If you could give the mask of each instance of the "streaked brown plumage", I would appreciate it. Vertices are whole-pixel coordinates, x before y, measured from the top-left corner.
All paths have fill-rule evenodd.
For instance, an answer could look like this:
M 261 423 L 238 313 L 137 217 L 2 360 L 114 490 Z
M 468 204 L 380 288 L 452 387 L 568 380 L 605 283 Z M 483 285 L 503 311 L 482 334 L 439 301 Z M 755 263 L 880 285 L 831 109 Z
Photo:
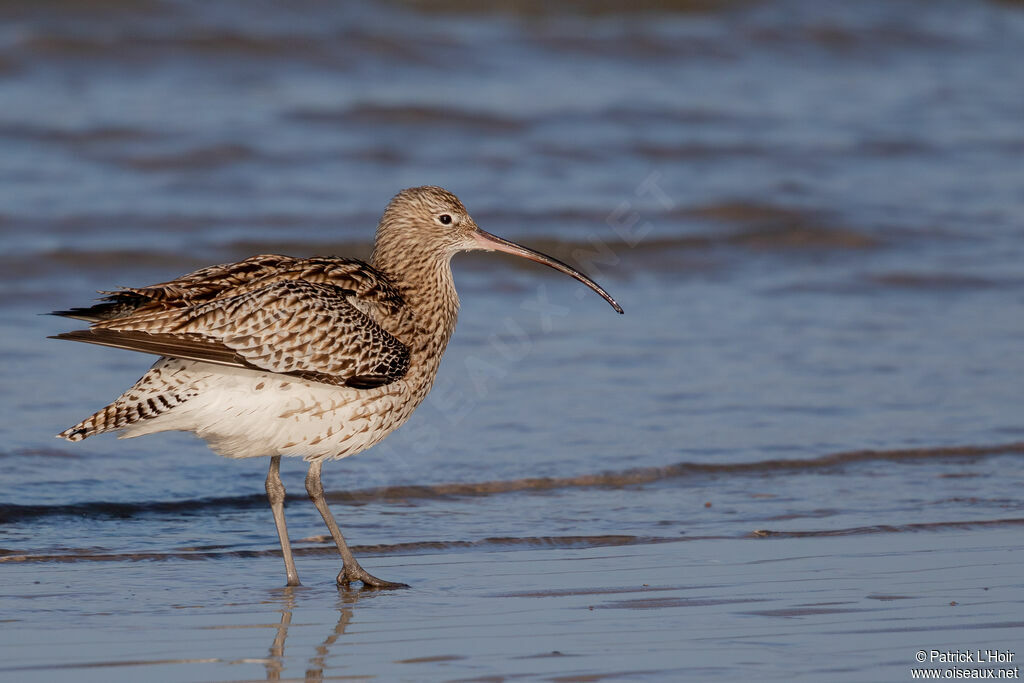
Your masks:
M 165 283 L 110 292 L 100 304 L 55 313 L 91 322 L 90 328 L 61 334 L 57 338 L 141 351 L 162 357 L 140 380 L 113 403 L 58 435 L 72 442 L 115 429 L 127 437 L 168 430 L 193 431 L 216 451 L 230 457 L 271 456 L 267 489 L 282 545 L 289 586 L 298 584 L 283 515 L 284 489 L 278 473 L 280 456 L 301 456 L 310 462 L 306 489 L 330 528 L 344 563 L 337 582 L 362 581 L 366 587 L 398 586 L 371 576 L 357 564 L 323 499 L 320 471 L 323 460 L 345 457 L 369 448 L 403 423 L 428 393 L 456 321 L 459 304 L 449 263 L 455 252 L 478 249 L 504 251 L 535 260 L 567 273 L 599 292 L 620 314 L 622 310 L 603 289 L 567 265 L 479 230 L 455 195 L 435 186 L 403 190 L 390 202 L 378 226 L 372 263 L 329 257 L 300 258 L 261 254 L 236 263 L 208 267 Z

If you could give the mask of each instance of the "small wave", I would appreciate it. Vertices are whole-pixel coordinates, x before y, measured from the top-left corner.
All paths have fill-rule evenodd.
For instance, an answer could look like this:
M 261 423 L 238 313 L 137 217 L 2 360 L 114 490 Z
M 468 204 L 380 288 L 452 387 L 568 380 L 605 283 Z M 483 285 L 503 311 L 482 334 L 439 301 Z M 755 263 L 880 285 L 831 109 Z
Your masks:
M 133 170 L 148 171 L 193 170 L 209 170 L 256 159 L 260 156 L 252 147 L 237 144 L 225 143 L 200 147 L 178 152 L 163 154 L 139 154 L 131 156 L 110 158 L 111 162 Z
M 833 471 L 858 464 L 872 462 L 908 462 L 922 460 L 974 460 L 989 457 L 1024 453 L 1024 441 L 1007 444 L 841 452 L 808 459 L 777 459 L 738 463 L 705 463 L 681 462 L 667 466 L 638 468 L 568 477 L 544 477 L 464 483 L 421 485 L 399 485 L 347 491 L 327 492 L 327 499 L 334 502 L 357 504 L 378 501 L 440 499 L 450 497 L 492 496 L 511 493 L 580 488 L 620 488 L 682 478 L 717 476 L 760 476 L 767 473 Z M 60 505 L 24 505 L 0 503 L 0 524 L 53 516 L 80 516 L 100 518 L 122 518 L 140 515 L 198 513 L 206 510 L 262 508 L 267 504 L 262 493 L 243 496 L 217 497 L 179 501 L 118 503 L 102 501 Z
M 755 610 L 744 613 L 750 615 L 789 618 L 807 616 L 816 616 L 865 612 L 871 611 L 876 608 L 851 608 L 824 606 L 818 607 L 797 607 L 777 609 L 761 610 Z
M 773 288 L 769 291 L 780 294 L 799 293 L 830 293 L 840 295 L 882 293 L 899 290 L 940 295 L 952 292 L 969 292 L 993 290 L 1004 292 L 1024 288 L 1024 278 L 1007 276 L 997 277 L 942 271 L 920 272 L 894 271 L 885 273 L 869 273 L 846 279 L 835 281 L 806 281 Z
M 779 151 L 771 147 L 748 144 L 727 144 L 695 143 L 670 145 L 666 144 L 652 144 L 647 143 L 633 145 L 627 148 L 628 152 L 657 163 L 713 159 L 718 159 L 730 157 L 753 157 L 776 158 L 780 156 Z
M 285 241 L 262 241 L 246 240 L 213 246 L 207 245 L 202 254 L 171 250 L 119 249 L 78 250 L 61 248 L 39 253 L 32 258 L 0 257 L 0 266 L 9 277 L 36 277 L 69 273 L 103 273 L 108 280 L 113 275 L 116 286 L 143 285 L 152 281 L 124 280 L 125 272 L 149 271 L 186 273 L 211 264 L 235 261 L 257 254 L 277 253 L 296 256 L 313 255 L 325 256 L 334 255 L 368 259 L 372 249 L 370 242 L 334 242 L 330 243 Z M 64 289 L 61 296 L 69 296 L 74 293 Z
M 807 538 L 841 536 L 887 533 L 900 533 L 926 531 L 940 531 L 958 529 L 969 529 L 983 527 L 993 527 L 1024 526 L 1024 518 L 1009 518 L 1007 519 L 954 521 L 938 522 L 916 523 L 897 525 L 877 525 L 840 529 L 797 531 L 776 531 L 763 529 L 752 532 L 749 537 L 758 538 Z
M 542 0 L 518 0 L 514 2 L 480 3 L 468 0 L 403 0 L 403 4 L 415 7 L 418 11 L 433 13 L 484 14 L 508 14 L 534 17 L 579 15 L 592 16 L 637 14 L 655 12 L 659 14 L 674 13 L 686 14 L 723 12 L 737 5 L 745 4 L 750 0 L 637 0 L 627 3 L 616 0 L 569 0 L 553 3 Z
M 601 595 L 633 593 L 646 593 L 684 590 L 686 586 L 643 586 L 597 587 L 588 587 L 565 589 L 553 589 L 519 592 L 497 593 L 490 597 L 527 598 L 533 597 L 538 598 L 567 597 L 585 595 Z M 712 586 L 703 586 L 709 588 Z
M 828 220 L 814 211 L 788 207 L 739 201 L 733 201 L 684 208 L 676 212 L 683 218 L 735 224 L 740 227 L 738 231 L 725 236 L 715 236 L 712 242 L 759 249 L 821 248 L 862 249 L 882 246 L 879 239 L 864 232 L 837 225 L 830 225 Z
M 617 104 L 593 113 L 594 120 L 603 119 L 623 124 L 649 126 L 659 124 L 677 125 L 682 124 L 700 124 L 721 123 L 725 121 L 740 122 L 746 121 L 753 124 L 754 120 L 745 118 L 735 112 L 723 107 L 710 108 L 706 106 L 695 105 L 691 107 L 671 108 L 662 109 L 643 105 Z
M 497 549 L 519 547 L 538 548 L 579 549 L 688 541 L 713 538 L 708 536 L 666 537 L 622 535 L 599 535 L 595 536 L 535 537 L 495 537 L 469 541 L 423 541 L 404 543 L 349 546 L 353 553 L 361 555 L 411 554 L 442 551 L 473 549 Z M 58 562 L 62 563 L 83 562 L 161 561 L 174 560 L 210 560 L 226 558 L 246 558 L 280 556 L 279 549 L 235 550 L 181 548 L 164 552 L 108 552 L 102 549 L 65 549 L 54 552 L 30 552 L 0 548 L 0 563 L 45 562 Z M 301 540 L 293 546 L 293 554 L 297 556 L 337 555 L 337 550 L 329 536 Z M 315 542 L 315 546 L 297 544 Z
M 296 228 L 358 228 L 360 235 L 372 239 L 372 230 L 379 218 L 379 212 L 354 212 L 348 213 L 314 214 L 292 213 L 254 213 L 248 212 L 232 213 L 150 213 L 136 212 L 84 213 L 63 216 L 55 219 L 40 219 L 30 215 L 5 214 L 0 227 L 43 230 L 57 234 L 79 234 L 85 232 L 100 234 L 114 226 L 122 226 L 133 231 L 149 231 L 174 234 L 208 233 L 212 228 L 247 226 L 251 227 L 289 229 Z M 82 250 L 81 253 L 95 253 Z
M 905 48 L 932 49 L 949 49 L 957 47 L 959 42 L 950 32 L 941 34 L 922 27 L 875 22 L 852 28 L 837 23 L 819 22 L 812 23 L 788 22 L 785 27 L 759 26 L 747 32 L 747 36 L 756 42 L 773 46 L 813 45 L 828 51 L 841 54 L 855 53 L 860 51 L 874 52 L 880 49 Z
M 88 272 L 115 273 L 117 277 L 124 277 L 125 271 L 156 270 L 161 272 L 172 269 L 185 273 L 209 264 L 211 255 L 207 252 L 205 261 L 198 256 L 172 251 L 152 251 L 141 249 L 123 249 L 90 251 L 60 248 L 36 254 L 31 257 L 13 255 L 9 257 L 0 257 L 0 266 L 9 278 L 40 278 L 71 273 L 78 274 Z M 82 292 L 77 292 L 61 291 L 61 296 L 81 296 Z M 116 286 L 144 283 L 122 281 Z
M 595 606 L 597 608 L 610 609 L 629 609 L 633 610 L 687 607 L 702 607 L 722 605 L 739 604 L 769 601 L 772 598 L 698 598 L 676 597 L 662 597 L 660 598 L 649 598 L 622 600 L 613 601 Z
M 524 478 L 515 480 L 411 486 L 395 486 L 357 491 L 328 493 L 328 497 L 338 501 L 367 502 L 374 500 L 429 498 L 492 495 L 525 491 L 553 490 L 567 488 L 607 487 L 620 488 L 679 478 L 726 475 L 753 476 L 785 471 L 808 472 L 839 469 L 867 462 L 905 462 L 919 460 L 971 460 L 1010 454 L 1024 454 L 1024 441 L 1001 445 L 921 448 L 878 451 L 870 450 L 843 452 L 807 459 L 777 459 L 739 463 L 703 463 L 683 462 L 661 467 L 634 468 L 625 470 L 569 477 Z
M 75 129 L 69 128 L 47 127 L 26 123 L 8 123 L 0 124 L 0 138 L 9 138 L 13 140 L 31 140 L 41 142 L 53 142 L 65 144 L 72 147 L 95 144 L 128 142 L 133 143 L 163 139 L 165 135 L 148 129 L 126 126 L 89 126 Z
M 0 10 L 11 9 L 16 16 L 24 15 L 29 8 L 51 13 L 56 17 L 65 19 L 70 15 L 100 14 L 115 13 L 122 14 L 133 11 L 153 10 L 158 9 L 160 2 L 152 0 L 100 0 L 93 2 L 83 3 L 78 0 L 35 0 L 29 5 L 19 2 L 0 2 Z
M 768 204 L 742 201 L 727 201 L 684 208 L 679 212 L 684 216 L 725 222 L 742 223 L 800 223 L 808 221 L 813 215 L 805 210 Z
M 868 156 L 887 159 L 892 158 L 922 155 L 936 152 L 935 147 L 923 141 L 914 139 L 879 139 L 865 141 L 858 146 L 856 150 Z
M 48 458 L 77 459 L 82 457 L 82 455 L 72 450 L 68 450 L 50 447 L 36 447 L 32 448 L 21 448 L 10 451 L 0 451 L 0 459 L 16 457 L 23 458 Z
M 208 27 L 181 34 L 150 32 L 148 36 L 138 32 L 110 32 L 98 35 L 94 34 L 69 35 L 56 32 L 29 35 L 18 46 L 24 53 L 60 58 L 91 57 L 123 61 L 130 55 L 134 58 L 151 59 L 173 52 L 206 55 L 236 55 L 250 57 L 282 57 L 294 59 L 322 56 L 319 47 L 326 49 L 330 46 L 300 35 L 257 35 L 212 29 Z
M 494 132 L 510 132 L 519 131 L 529 126 L 527 120 L 480 111 L 412 104 L 387 105 L 383 104 L 360 104 L 352 107 L 339 109 L 313 108 L 296 109 L 285 116 L 290 119 L 306 123 L 320 123 L 332 125 L 348 124 L 407 125 L 419 128 L 433 126 L 453 127 L 462 130 L 471 129 Z
M 671 536 L 599 535 L 595 536 L 493 537 L 469 541 L 421 541 L 405 543 L 362 545 L 350 546 L 352 552 L 358 555 L 403 555 L 465 550 L 496 550 L 514 548 L 582 549 L 711 540 L 749 540 L 797 538 L 817 538 L 885 533 L 906 533 L 962 529 L 1024 526 L 1024 518 L 972 520 L 872 526 L 825 530 L 783 531 L 762 530 L 736 535 Z M 0 563 L 24 563 L 127 562 L 269 557 L 281 556 L 279 549 L 235 550 L 214 548 L 186 548 L 157 552 L 110 552 L 103 549 L 75 548 L 44 552 L 37 552 L 0 548 Z M 300 557 L 336 555 L 337 551 L 329 536 L 304 539 L 293 544 L 293 554 Z M 536 593 L 527 593 L 527 597 L 545 597 Z
M 682 207 L 646 214 L 653 224 L 672 226 L 672 235 L 653 234 L 630 246 L 630 251 L 638 253 L 660 253 L 667 249 L 715 249 L 726 247 L 763 250 L 824 249 L 867 249 L 883 246 L 882 240 L 865 231 L 831 223 L 829 218 L 813 210 L 739 201 Z M 611 213 L 602 209 L 570 208 L 556 211 L 488 210 L 479 212 L 480 224 L 530 225 L 547 223 L 602 231 L 594 236 L 613 242 L 619 237 L 607 227 Z M 530 242 L 539 248 L 548 247 L 554 251 L 564 253 L 576 250 L 591 250 L 595 247 L 591 241 L 579 240 L 568 242 L 541 237 Z M 700 229 L 710 225 L 712 230 Z
M 880 246 L 880 241 L 869 235 L 849 229 L 816 225 L 794 224 L 795 225 L 776 226 L 747 230 L 731 235 L 722 241 L 733 245 L 762 250 L 767 249 L 865 249 Z
M 8 503 L 0 503 L 0 524 L 52 516 L 65 516 L 84 517 L 97 519 L 128 518 L 149 514 L 182 514 L 191 511 L 225 509 L 238 510 L 266 506 L 266 496 L 259 494 L 175 501 L 135 502 L 121 502 L 97 501 L 56 505 L 27 505 Z
M 870 283 L 886 288 L 912 289 L 919 290 L 950 290 L 1003 288 L 1011 286 L 1024 284 L 1024 280 L 1018 280 L 1012 281 L 1007 279 L 999 280 L 993 278 L 962 274 L 942 272 L 891 272 L 880 274 L 871 275 L 868 279 Z

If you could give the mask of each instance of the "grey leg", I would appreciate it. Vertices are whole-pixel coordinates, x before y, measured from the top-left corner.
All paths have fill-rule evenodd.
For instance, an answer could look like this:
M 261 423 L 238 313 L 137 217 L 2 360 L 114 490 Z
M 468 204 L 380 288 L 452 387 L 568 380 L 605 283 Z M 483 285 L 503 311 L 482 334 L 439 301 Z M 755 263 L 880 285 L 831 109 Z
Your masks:
M 324 499 L 324 493 L 321 481 L 321 463 L 314 461 L 310 465 L 305 481 L 308 494 L 313 503 L 321 514 L 336 544 L 343 562 L 343 567 L 337 578 L 337 583 L 346 586 L 353 581 L 361 581 L 364 586 L 378 588 L 396 588 L 409 587 L 405 584 L 392 582 L 379 579 L 371 575 L 360 566 L 348 547 L 345 540 Z
M 293 558 L 288 536 L 283 506 L 285 498 L 285 489 L 279 475 L 280 460 L 282 456 L 272 456 L 266 483 L 266 490 L 273 514 L 278 534 L 286 568 L 288 586 L 296 586 L 300 584 Z

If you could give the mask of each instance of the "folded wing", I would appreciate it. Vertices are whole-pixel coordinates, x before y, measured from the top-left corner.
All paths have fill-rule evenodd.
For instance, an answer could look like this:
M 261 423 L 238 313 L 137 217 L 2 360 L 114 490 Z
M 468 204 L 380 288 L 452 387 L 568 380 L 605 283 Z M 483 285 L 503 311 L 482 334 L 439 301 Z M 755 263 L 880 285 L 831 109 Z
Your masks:
M 409 366 L 409 348 L 374 320 L 371 313 L 401 306 L 401 297 L 379 273 L 362 263 L 335 259 L 290 259 L 286 257 L 260 256 L 233 265 L 212 267 L 161 285 L 116 292 L 92 309 L 73 309 L 58 314 L 93 321 L 91 328 L 62 334 L 56 338 L 87 342 L 161 355 L 284 374 L 331 384 L 370 389 L 403 378 Z

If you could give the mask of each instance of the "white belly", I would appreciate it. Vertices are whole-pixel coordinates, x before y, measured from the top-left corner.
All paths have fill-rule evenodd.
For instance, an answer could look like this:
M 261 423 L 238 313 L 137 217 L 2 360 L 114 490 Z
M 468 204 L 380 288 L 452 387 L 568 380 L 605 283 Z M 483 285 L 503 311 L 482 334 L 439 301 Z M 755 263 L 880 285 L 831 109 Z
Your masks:
M 404 380 L 374 389 L 364 390 L 322 384 L 276 374 L 173 359 L 163 359 L 154 366 L 165 381 L 194 388 L 198 394 L 167 412 L 129 425 L 123 430 L 122 439 L 161 431 L 178 430 L 194 432 L 219 454 L 235 458 L 278 455 L 297 456 L 307 459 L 336 459 L 357 453 L 375 444 L 407 420 L 417 403 Z M 134 389 L 144 391 L 145 376 Z

